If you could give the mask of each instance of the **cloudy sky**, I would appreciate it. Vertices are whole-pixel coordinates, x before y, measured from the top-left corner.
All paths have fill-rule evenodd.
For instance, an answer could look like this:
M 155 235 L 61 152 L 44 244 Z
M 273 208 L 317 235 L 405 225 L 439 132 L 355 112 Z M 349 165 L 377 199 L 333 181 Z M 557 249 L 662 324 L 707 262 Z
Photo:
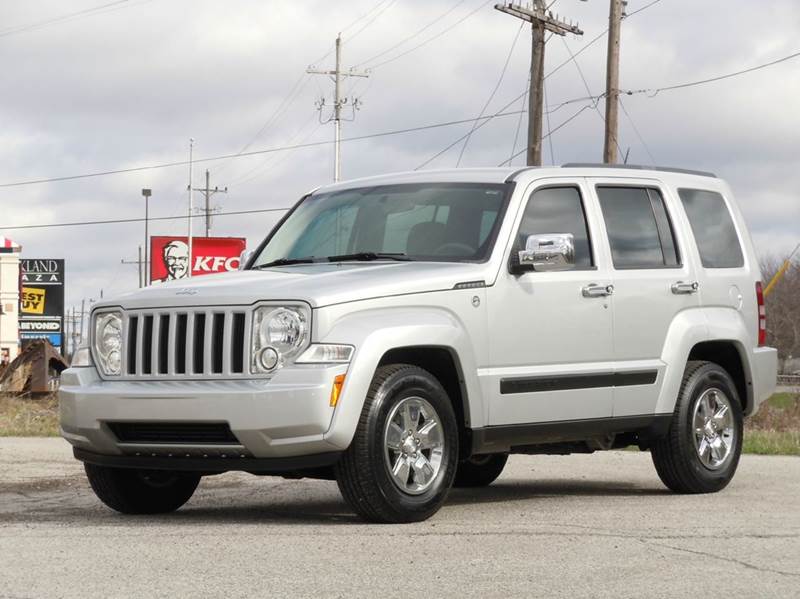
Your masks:
M 187 160 L 189 137 L 196 138 L 195 156 L 203 158 L 333 139 L 333 125 L 322 124 L 314 102 L 331 95 L 332 85 L 325 77 L 303 75 L 307 66 L 331 67 L 334 36 L 343 31 L 343 64 L 371 71 L 368 79 L 349 79 L 344 90 L 362 103 L 354 121 L 344 124 L 345 138 L 476 117 L 488 101 L 510 52 L 509 64 L 486 113 L 495 114 L 525 90 L 531 45 L 528 27 L 519 34 L 520 22 L 495 10 L 487 0 L 104 0 L 0 0 L 0 56 L 3 86 L 0 95 L 0 232 L 23 245 L 25 257 L 66 257 L 69 305 L 136 287 L 136 267 L 119 262 L 134 259 L 144 234 L 142 223 L 23 230 L 13 226 L 143 217 L 142 187 L 152 187 L 151 216 L 174 216 L 187 213 L 188 167 L 182 166 L 58 182 L 8 186 L 20 182 Z M 732 182 L 761 253 L 784 252 L 800 240 L 800 63 L 799 59 L 753 73 L 699 87 L 625 97 L 619 137 L 631 163 L 676 165 L 713 171 Z M 800 50 L 800 4 L 795 0 L 661 0 L 625 21 L 622 39 L 621 86 L 626 89 L 657 88 L 716 76 L 762 64 Z M 608 0 L 556 0 L 553 10 L 575 19 L 586 33 L 583 37 L 551 38 L 547 48 L 547 72 L 547 92 L 552 143 L 545 145 L 545 162 L 599 161 L 602 155 L 603 119 L 583 101 L 560 104 L 604 91 L 605 37 L 576 58 L 586 82 L 569 58 L 606 29 Z M 213 185 L 228 186 L 229 192 L 214 199 L 224 212 L 289 206 L 307 190 L 332 180 L 332 145 L 318 146 L 196 164 L 195 182 L 210 168 Z M 416 168 L 470 129 L 463 124 L 343 144 L 343 178 Z M 496 165 L 511 156 L 519 118 L 512 115 L 494 119 L 474 133 L 461 159 L 461 166 Z M 264 236 L 281 213 L 216 217 L 212 234 L 246 236 L 251 247 Z M 151 223 L 152 234 L 184 234 L 185 220 Z M 428 163 L 431 168 L 456 166 L 463 143 Z M 653 0 L 630 0 L 627 11 L 633 13 Z M 523 120 L 516 150 L 520 150 L 526 126 Z M 520 111 L 522 99 L 506 110 Z

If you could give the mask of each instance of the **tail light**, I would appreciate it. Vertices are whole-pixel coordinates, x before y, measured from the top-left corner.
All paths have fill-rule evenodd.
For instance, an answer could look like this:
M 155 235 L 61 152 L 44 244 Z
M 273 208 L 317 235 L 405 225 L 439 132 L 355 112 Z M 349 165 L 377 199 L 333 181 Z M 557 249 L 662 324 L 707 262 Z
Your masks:
M 756 282 L 756 290 L 758 310 L 758 345 L 762 346 L 766 345 L 766 312 L 762 282 Z

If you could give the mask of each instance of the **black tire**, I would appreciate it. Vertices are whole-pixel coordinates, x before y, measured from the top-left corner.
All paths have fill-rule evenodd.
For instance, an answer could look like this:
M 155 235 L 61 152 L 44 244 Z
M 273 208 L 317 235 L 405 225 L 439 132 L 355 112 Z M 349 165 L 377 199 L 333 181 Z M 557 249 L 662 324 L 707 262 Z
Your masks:
M 199 483 L 201 477 L 197 474 L 162 471 L 151 471 L 132 469 L 106 467 L 85 463 L 85 470 L 91 486 L 96 495 L 104 504 L 112 509 L 125 514 L 159 514 L 175 511 L 190 499 Z
M 453 487 L 484 487 L 489 485 L 499 477 L 505 467 L 509 454 L 502 453 L 473 456 L 459 463 Z
M 404 363 L 380 367 L 376 372 L 368 392 L 353 441 L 335 467 L 338 486 L 349 505 L 366 520 L 383 523 L 400 523 L 422 521 L 433 515 L 441 506 L 446 498 L 456 473 L 458 454 L 458 430 L 453 407 L 447 394 L 435 377 L 421 368 Z M 394 482 L 387 462 L 389 458 L 384 443 L 384 432 L 394 408 L 406 399 L 414 397 L 422 398 L 432 406 L 441 425 L 442 455 L 438 471 L 427 488 L 419 494 L 408 494 Z
M 659 477 L 668 488 L 676 492 L 689 494 L 717 492 L 727 486 L 736 471 L 742 449 L 743 431 L 743 419 L 741 402 L 734 383 L 729 374 L 720 366 L 714 363 L 702 361 L 690 361 L 686 368 L 675 409 L 667 435 L 651 445 L 651 456 Z M 710 389 L 719 389 L 730 399 L 733 427 L 735 435 L 730 451 L 722 464 L 716 469 L 710 469 L 699 457 L 695 444 L 695 436 L 693 420 L 695 407 L 703 394 Z

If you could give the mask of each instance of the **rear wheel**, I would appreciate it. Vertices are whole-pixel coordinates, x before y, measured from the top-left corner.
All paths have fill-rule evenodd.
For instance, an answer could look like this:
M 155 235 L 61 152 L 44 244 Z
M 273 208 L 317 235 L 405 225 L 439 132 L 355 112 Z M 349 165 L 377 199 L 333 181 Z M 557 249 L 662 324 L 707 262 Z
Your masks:
M 454 411 L 448 396 L 436 378 L 427 371 L 412 365 L 397 364 L 378 368 L 370 387 L 353 441 L 336 466 L 337 481 L 344 498 L 358 514 L 370 521 L 399 523 L 424 520 L 434 514 L 444 501 L 455 477 L 458 449 L 458 433 Z
M 157 471 L 106 467 L 85 463 L 85 470 L 92 489 L 100 500 L 109 507 L 119 512 L 127 514 L 155 514 L 172 512 L 178 509 L 190 499 L 199 483 L 200 475 L 167 471 Z
M 651 448 L 651 455 L 658 474 L 664 484 L 674 491 L 684 493 L 706 493 L 720 491 L 730 482 L 736 470 L 742 449 L 743 419 L 741 404 L 735 385 L 728 373 L 720 366 L 710 362 L 692 361 L 687 364 L 678 399 L 667 436 L 655 442 Z
M 508 454 L 502 453 L 498 454 L 477 455 L 470 458 L 459 463 L 454 484 L 455 487 L 479 487 L 488 486 L 498 478 L 502 472 L 506 464 L 508 458 Z

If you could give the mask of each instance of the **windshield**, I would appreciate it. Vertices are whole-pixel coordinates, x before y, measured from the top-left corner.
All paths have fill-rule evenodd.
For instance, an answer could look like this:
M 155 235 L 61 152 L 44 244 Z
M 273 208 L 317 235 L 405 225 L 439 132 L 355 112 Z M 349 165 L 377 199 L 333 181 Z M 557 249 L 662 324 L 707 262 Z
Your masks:
M 298 262 L 392 259 L 438 261 L 482 261 L 491 249 L 506 203 L 508 184 L 429 183 L 425 184 L 407 184 L 353 189 L 311 195 L 301 202 L 270 237 L 251 264 L 251 268 Z

